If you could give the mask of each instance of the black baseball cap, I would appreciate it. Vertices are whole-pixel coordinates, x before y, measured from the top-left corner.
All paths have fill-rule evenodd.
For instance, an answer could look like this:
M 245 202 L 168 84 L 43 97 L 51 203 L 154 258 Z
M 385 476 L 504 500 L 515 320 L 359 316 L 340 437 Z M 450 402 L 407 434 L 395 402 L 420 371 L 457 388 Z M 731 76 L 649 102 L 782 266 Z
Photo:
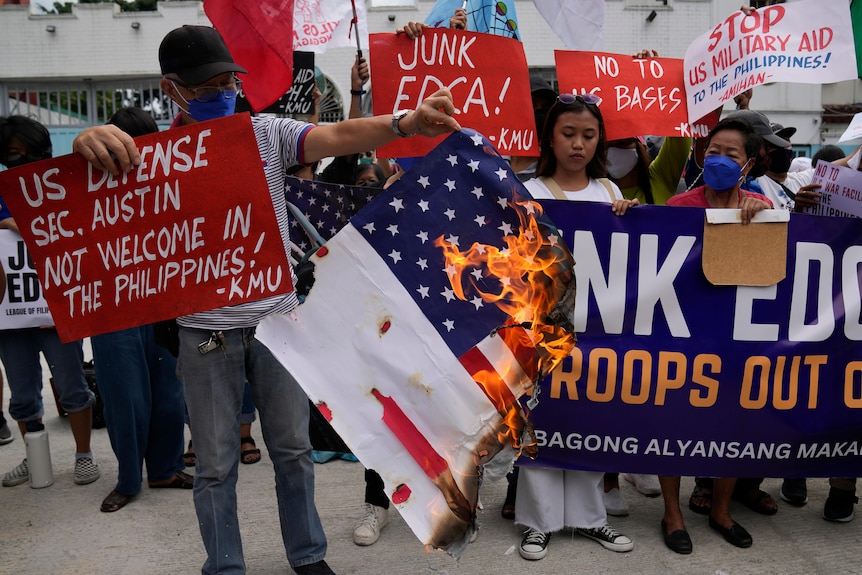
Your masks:
M 775 135 L 782 139 L 789 140 L 798 130 L 794 127 L 785 127 L 778 123 L 771 123 L 771 127 Z
M 786 148 L 792 145 L 790 142 L 776 135 L 766 115 L 756 111 L 748 109 L 732 111 L 727 117 L 744 121 L 750 125 L 755 133 L 759 135 L 763 140 L 776 147 L 781 148 Z
M 222 37 L 213 27 L 186 25 L 169 32 L 163 39 L 159 48 L 159 59 L 162 75 L 174 74 L 188 85 L 199 85 L 225 72 L 234 72 L 247 73 L 247 70 L 235 63 Z
M 541 94 L 544 95 L 552 102 L 556 99 L 558 95 L 556 91 L 552 89 L 552 88 L 548 82 L 539 76 L 531 76 L 530 79 L 531 95 L 537 95 Z

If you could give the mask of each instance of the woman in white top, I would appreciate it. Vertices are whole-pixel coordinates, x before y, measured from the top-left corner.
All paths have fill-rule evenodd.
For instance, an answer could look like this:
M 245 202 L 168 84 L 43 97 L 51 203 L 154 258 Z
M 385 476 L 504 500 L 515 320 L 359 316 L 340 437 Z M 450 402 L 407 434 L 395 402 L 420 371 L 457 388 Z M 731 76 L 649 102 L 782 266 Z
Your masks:
M 639 204 L 637 200 L 624 200 L 618 187 L 605 178 L 605 131 L 598 105 L 601 99 L 591 94 L 580 96 L 561 94 L 549 111 L 540 142 L 541 149 L 536 178 L 526 181 L 525 185 L 535 199 L 561 199 L 610 203 L 614 214 L 621 215 L 631 206 Z M 526 559 L 537 560 L 546 556 L 550 533 L 568 527 L 614 551 L 623 552 L 633 549 L 632 541 L 609 526 L 603 500 L 603 472 L 596 472 L 522 467 L 520 471 L 517 493 L 515 521 L 528 527 L 520 546 L 520 555 Z

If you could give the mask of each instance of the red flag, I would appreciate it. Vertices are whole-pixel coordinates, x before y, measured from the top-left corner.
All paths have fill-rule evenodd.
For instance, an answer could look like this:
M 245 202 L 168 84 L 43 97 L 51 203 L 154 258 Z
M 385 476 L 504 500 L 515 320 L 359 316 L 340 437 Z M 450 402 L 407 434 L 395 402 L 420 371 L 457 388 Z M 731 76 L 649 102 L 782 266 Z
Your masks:
M 253 110 L 257 112 L 267 107 L 286 93 L 292 84 L 293 44 L 293 14 L 294 0 L 260 0 L 253 2 L 241 0 L 204 0 L 204 9 L 210 20 L 223 37 L 236 62 L 248 70 L 247 76 L 243 78 L 243 90 Z

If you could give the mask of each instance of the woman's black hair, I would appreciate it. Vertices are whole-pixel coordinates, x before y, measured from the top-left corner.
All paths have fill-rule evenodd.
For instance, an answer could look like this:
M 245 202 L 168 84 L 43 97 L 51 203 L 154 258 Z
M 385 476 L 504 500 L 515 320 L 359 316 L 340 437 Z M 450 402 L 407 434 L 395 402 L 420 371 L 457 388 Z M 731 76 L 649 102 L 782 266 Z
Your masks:
M 379 184 L 385 182 L 386 178 L 381 168 L 378 164 L 365 162 L 367 163 L 360 163 L 357 168 L 356 174 L 356 178 L 354 182 L 358 181 L 362 173 L 367 171 L 372 170 L 377 178 Z
M 152 133 L 158 132 L 159 128 L 152 116 L 141 108 L 137 107 L 127 107 L 121 109 L 114 113 L 107 123 L 115 125 L 128 134 L 133 137 L 137 137 Z
M 605 177 L 607 173 L 606 165 L 605 130 L 602 116 L 597 104 L 588 104 L 576 97 L 573 103 L 564 103 L 558 98 L 548 112 L 539 142 L 540 146 L 540 156 L 537 164 L 536 177 L 551 177 L 556 170 L 557 166 L 556 158 L 551 145 L 554 135 L 554 128 L 559 117 L 563 114 L 569 112 L 579 113 L 586 110 L 597 119 L 599 127 L 598 142 L 593 158 L 589 161 L 586 167 L 586 173 L 588 177 L 593 178 Z
M 763 141 L 760 136 L 756 133 L 750 123 L 742 119 L 729 117 L 719 121 L 710 131 L 707 137 L 706 146 L 708 148 L 713 137 L 718 133 L 725 130 L 734 130 L 743 134 L 745 141 L 744 148 L 747 159 L 757 158 L 763 145 Z
M 12 115 L 0 119 L 0 164 L 8 166 L 8 148 L 12 138 L 16 138 L 26 147 L 26 162 L 38 161 L 52 157 L 52 146 L 49 132 L 41 123 L 29 117 L 17 115 Z

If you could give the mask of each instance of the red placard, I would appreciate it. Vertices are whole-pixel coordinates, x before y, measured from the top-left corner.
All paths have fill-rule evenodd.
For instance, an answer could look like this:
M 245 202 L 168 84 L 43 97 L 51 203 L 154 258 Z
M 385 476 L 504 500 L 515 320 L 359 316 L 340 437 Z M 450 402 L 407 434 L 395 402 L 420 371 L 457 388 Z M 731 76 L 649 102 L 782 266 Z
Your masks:
M 0 173 L 0 190 L 27 243 L 61 340 L 67 341 L 292 291 L 290 272 L 249 116 L 243 114 L 135 138 L 143 163 L 128 174 L 116 178 L 91 166 L 78 153 L 30 164 Z
M 495 35 L 448 29 L 426 28 L 418 39 L 412 41 L 403 34 L 380 33 L 370 35 L 370 58 L 372 67 L 374 114 L 390 114 L 401 109 L 416 109 L 424 99 L 439 89 L 446 87 L 451 91 L 456 110 L 455 117 L 462 126 L 474 129 L 486 135 L 502 154 L 538 156 L 538 149 L 529 83 L 529 73 L 522 43 L 516 40 Z M 442 136 L 435 139 L 419 137 L 400 139 L 378 149 L 378 155 L 393 157 L 424 156 L 441 140 Z
M 688 122 L 683 73 L 683 60 L 670 58 L 637 58 L 626 55 L 601 52 L 573 51 L 555 51 L 555 57 L 560 93 L 593 93 L 603 98 L 600 106 L 607 133 L 607 139 L 612 140 L 647 135 L 705 137 L 718 120 L 713 112 L 692 125 Z

